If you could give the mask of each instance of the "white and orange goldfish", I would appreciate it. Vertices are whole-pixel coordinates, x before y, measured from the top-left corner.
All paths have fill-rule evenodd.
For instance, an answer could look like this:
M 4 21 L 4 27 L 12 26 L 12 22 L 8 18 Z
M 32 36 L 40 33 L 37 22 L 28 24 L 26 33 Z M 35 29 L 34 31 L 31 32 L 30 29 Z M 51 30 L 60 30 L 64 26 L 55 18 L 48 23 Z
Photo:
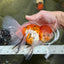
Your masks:
M 9 30 L 11 35 L 11 39 L 9 43 L 9 44 L 14 45 L 12 44 L 16 45 L 12 48 L 15 48 L 18 44 L 19 46 L 18 45 L 18 49 L 17 53 L 18 53 L 21 46 L 26 44 L 27 43 L 29 45 L 31 45 L 31 47 L 28 53 L 27 54 L 26 59 L 27 59 L 32 56 L 32 54 L 34 46 L 35 46 L 47 43 L 48 45 L 48 41 L 50 44 L 49 40 L 50 42 L 53 37 L 53 33 L 54 33 L 50 26 L 47 24 L 48 25 L 43 24 L 40 26 L 33 23 L 28 22 L 23 24 L 24 25 L 20 25 L 16 20 L 9 16 L 5 16 L 7 17 L 4 17 L 3 22 L 3 29 L 5 29 Z M 58 34 L 56 35 L 55 33 L 55 38 L 53 42 L 50 43 L 52 43 L 58 39 L 59 37 L 58 35 L 58 38 L 56 38 Z M 40 42 L 41 40 L 41 44 Z

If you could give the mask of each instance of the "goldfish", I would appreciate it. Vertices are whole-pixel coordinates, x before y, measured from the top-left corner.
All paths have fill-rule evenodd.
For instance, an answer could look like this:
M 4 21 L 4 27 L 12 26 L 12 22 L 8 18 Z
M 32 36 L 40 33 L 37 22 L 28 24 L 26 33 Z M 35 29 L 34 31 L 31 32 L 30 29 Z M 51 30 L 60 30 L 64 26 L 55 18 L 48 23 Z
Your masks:
M 51 28 L 47 25 L 42 25 L 41 27 L 37 25 L 31 24 L 25 27 L 21 30 L 24 36 L 26 35 L 26 40 L 27 44 L 31 45 L 32 44 L 35 42 L 39 41 L 40 39 L 43 43 L 46 42 L 47 42 L 51 40 L 53 36 L 53 32 Z M 36 37 L 35 38 L 35 36 L 36 36 Z
M 42 10 L 44 7 L 43 0 L 36 0 L 37 5 L 37 9 L 40 10 Z
M 45 44 L 43 43 L 48 43 L 50 40 L 51 42 L 51 40 L 53 37 L 53 33 L 54 33 L 52 29 L 48 24 L 46 25 L 47 24 L 43 24 L 40 26 L 36 24 L 32 23 L 29 22 L 29 21 L 25 23 L 22 25 L 21 25 L 13 18 L 9 16 L 5 16 L 7 17 L 4 17 L 3 22 L 3 26 L 2 24 L 3 28 L 4 29 L 5 29 L 9 31 L 10 33 L 10 37 L 11 35 L 9 42 L 10 45 L 16 45 L 11 49 L 14 49 L 17 45 L 18 47 L 18 49 L 16 53 L 18 53 L 20 49 L 20 46 L 21 48 L 24 44 L 25 46 L 27 42 L 28 46 L 30 45 L 30 49 L 26 55 L 25 54 L 27 60 L 29 58 L 30 59 L 32 55 L 33 49 L 35 46 Z M 55 38 L 53 42 L 57 40 L 59 37 L 59 35 L 56 39 L 56 35 L 55 33 Z M 58 34 L 57 33 L 57 35 L 58 35 Z

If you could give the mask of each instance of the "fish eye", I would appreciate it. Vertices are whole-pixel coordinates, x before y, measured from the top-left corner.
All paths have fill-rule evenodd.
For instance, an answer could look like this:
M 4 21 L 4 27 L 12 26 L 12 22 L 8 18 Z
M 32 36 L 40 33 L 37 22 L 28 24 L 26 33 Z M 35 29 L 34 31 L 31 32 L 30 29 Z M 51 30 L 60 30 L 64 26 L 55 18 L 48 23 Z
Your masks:
M 49 33 L 48 36 L 49 37 L 50 37 Z

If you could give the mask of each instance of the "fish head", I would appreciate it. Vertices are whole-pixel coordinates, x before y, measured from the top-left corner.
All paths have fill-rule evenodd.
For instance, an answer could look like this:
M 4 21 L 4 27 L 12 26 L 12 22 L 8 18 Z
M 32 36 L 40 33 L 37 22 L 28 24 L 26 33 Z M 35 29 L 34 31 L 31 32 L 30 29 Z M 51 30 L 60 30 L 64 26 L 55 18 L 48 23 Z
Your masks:
M 41 25 L 40 32 L 40 40 L 45 43 L 46 42 L 50 41 L 53 37 L 53 32 L 51 28 L 47 25 L 43 25 L 42 27 Z

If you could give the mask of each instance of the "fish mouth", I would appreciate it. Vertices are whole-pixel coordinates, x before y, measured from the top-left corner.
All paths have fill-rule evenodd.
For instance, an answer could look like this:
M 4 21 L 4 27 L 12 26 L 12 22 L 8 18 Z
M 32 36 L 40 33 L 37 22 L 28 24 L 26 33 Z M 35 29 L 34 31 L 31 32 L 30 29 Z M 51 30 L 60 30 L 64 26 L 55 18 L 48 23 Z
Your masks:
M 51 40 L 49 39 L 44 38 L 43 37 L 42 42 L 45 43 L 49 41 Z

